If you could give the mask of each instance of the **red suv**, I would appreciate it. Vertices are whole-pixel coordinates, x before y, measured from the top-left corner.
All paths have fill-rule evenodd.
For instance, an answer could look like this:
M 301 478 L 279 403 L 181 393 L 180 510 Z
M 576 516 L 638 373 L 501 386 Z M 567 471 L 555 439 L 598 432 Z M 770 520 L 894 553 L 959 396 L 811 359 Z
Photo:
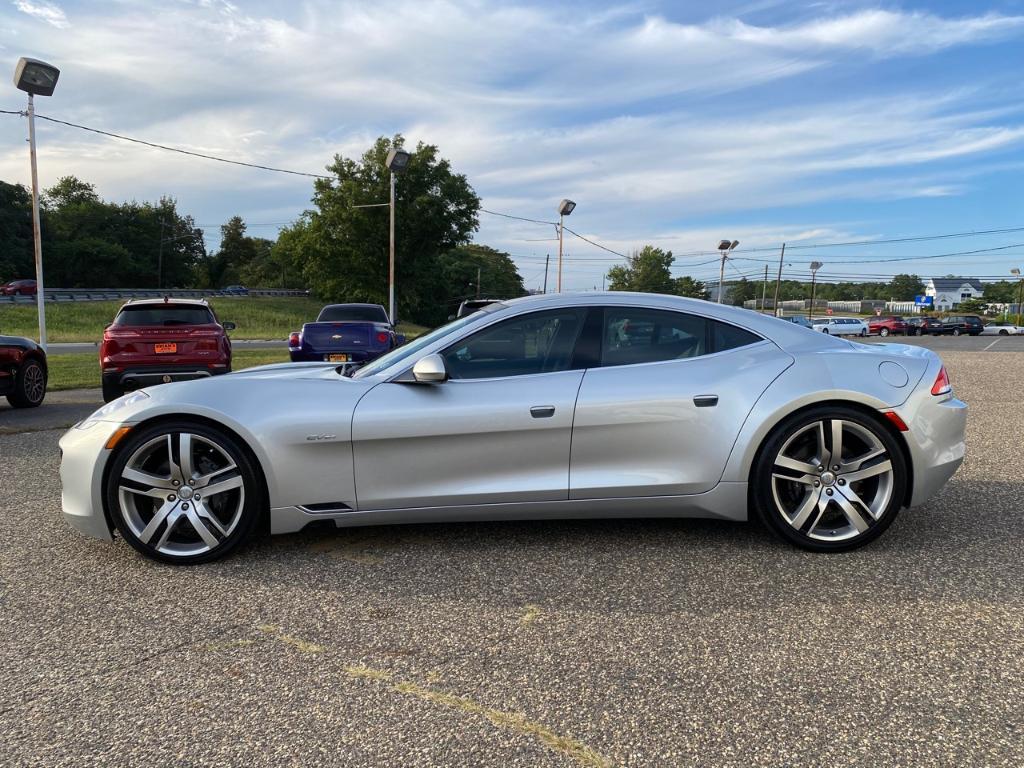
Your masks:
M 907 325 L 903 318 L 899 316 L 878 316 L 868 320 L 868 330 L 869 334 L 877 334 L 884 337 L 893 334 L 901 334 L 905 335 L 907 332 Z
M 205 300 L 164 299 L 130 301 L 122 306 L 112 323 L 105 329 L 100 354 L 103 396 L 106 403 L 122 395 L 125 391 L 155 384 L 206 377 L 230 372 L 232 356 L 231 344 L 226 332 L 235 328 L 233 323 L 220 323 L 212 309 Z

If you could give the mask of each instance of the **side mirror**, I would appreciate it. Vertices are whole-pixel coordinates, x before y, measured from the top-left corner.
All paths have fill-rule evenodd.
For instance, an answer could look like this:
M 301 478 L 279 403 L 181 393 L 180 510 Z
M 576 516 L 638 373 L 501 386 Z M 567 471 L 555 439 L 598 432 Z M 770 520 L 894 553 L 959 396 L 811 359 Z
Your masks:
M 236 324 L 230 321 L 222 323 L 222 327 L 223 327 L 225 331 L 232 331 L 236 329 Z
M 443 357 L 435 353 L 426 356 L 418 360 L 413 367 L 412 373 L 414 378 L 417 383 L 441 383 L 448 379 L 448 375 Z
M 404 345 L 406 342 L 406 336 L 403 334 L 395 334 L 395 343 L 396 347 Z

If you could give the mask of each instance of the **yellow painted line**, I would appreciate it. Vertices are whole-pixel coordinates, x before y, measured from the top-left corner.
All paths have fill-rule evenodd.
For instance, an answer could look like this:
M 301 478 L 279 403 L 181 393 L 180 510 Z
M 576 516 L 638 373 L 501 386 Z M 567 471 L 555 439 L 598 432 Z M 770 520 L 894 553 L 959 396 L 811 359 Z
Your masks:
M 525 626 L 533 623 L 540 617 L 542 616 L 543 612 L 539 606 L 533 604 L 529 604 L 525 606 L 524 614 L 520 618 L 520 624 Z
M 276 625 L 266 624 L 256 627 L 261 631 L 272 636 L 279 641 L 292 646 L 304 653 L 319 653 L 325 651 L 325 647 L 282 632 L 280 627 Z

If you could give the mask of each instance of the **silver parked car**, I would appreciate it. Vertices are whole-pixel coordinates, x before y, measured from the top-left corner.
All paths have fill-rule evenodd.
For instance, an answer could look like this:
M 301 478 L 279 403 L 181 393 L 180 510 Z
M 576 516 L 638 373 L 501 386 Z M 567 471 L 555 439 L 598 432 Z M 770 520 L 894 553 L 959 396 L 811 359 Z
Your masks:
M 743 521 L 752 513 L 792 544 L 819 551 L 845 550 L 867 543 L 885 531 L 901 508 L 922 503 L 942 487 L 963 460 L 966 405 L 953 397 L 939 356 L 919 346 L 855 344 L 749 311 L 679 297 L 622 293 L 541 295 L 491 305 L 412 341 L 354 372 L 326 363 L 284 364 L 142 390 L 111 403 L 68 431 L 61 440 L 64 515 L 71 525 L 89 535 L 110 540 L 115 531 L 140 552 L 159 560 L 193 564 L 226 555 L 257 529 L 283 533 L 331 520 L 337 527 L 427 521 L 607 517 L 709 517 Z

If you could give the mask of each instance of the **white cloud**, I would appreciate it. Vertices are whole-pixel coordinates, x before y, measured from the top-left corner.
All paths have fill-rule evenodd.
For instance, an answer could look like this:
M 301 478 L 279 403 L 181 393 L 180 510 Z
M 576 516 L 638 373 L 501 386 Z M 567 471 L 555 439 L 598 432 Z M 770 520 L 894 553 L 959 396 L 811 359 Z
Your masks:
M 42 0 L 14 0 L 14 6 L 23 13 L 40 19 L 58 28 L 67 28 L 69 24 L 65 12 L 56 4 Z

